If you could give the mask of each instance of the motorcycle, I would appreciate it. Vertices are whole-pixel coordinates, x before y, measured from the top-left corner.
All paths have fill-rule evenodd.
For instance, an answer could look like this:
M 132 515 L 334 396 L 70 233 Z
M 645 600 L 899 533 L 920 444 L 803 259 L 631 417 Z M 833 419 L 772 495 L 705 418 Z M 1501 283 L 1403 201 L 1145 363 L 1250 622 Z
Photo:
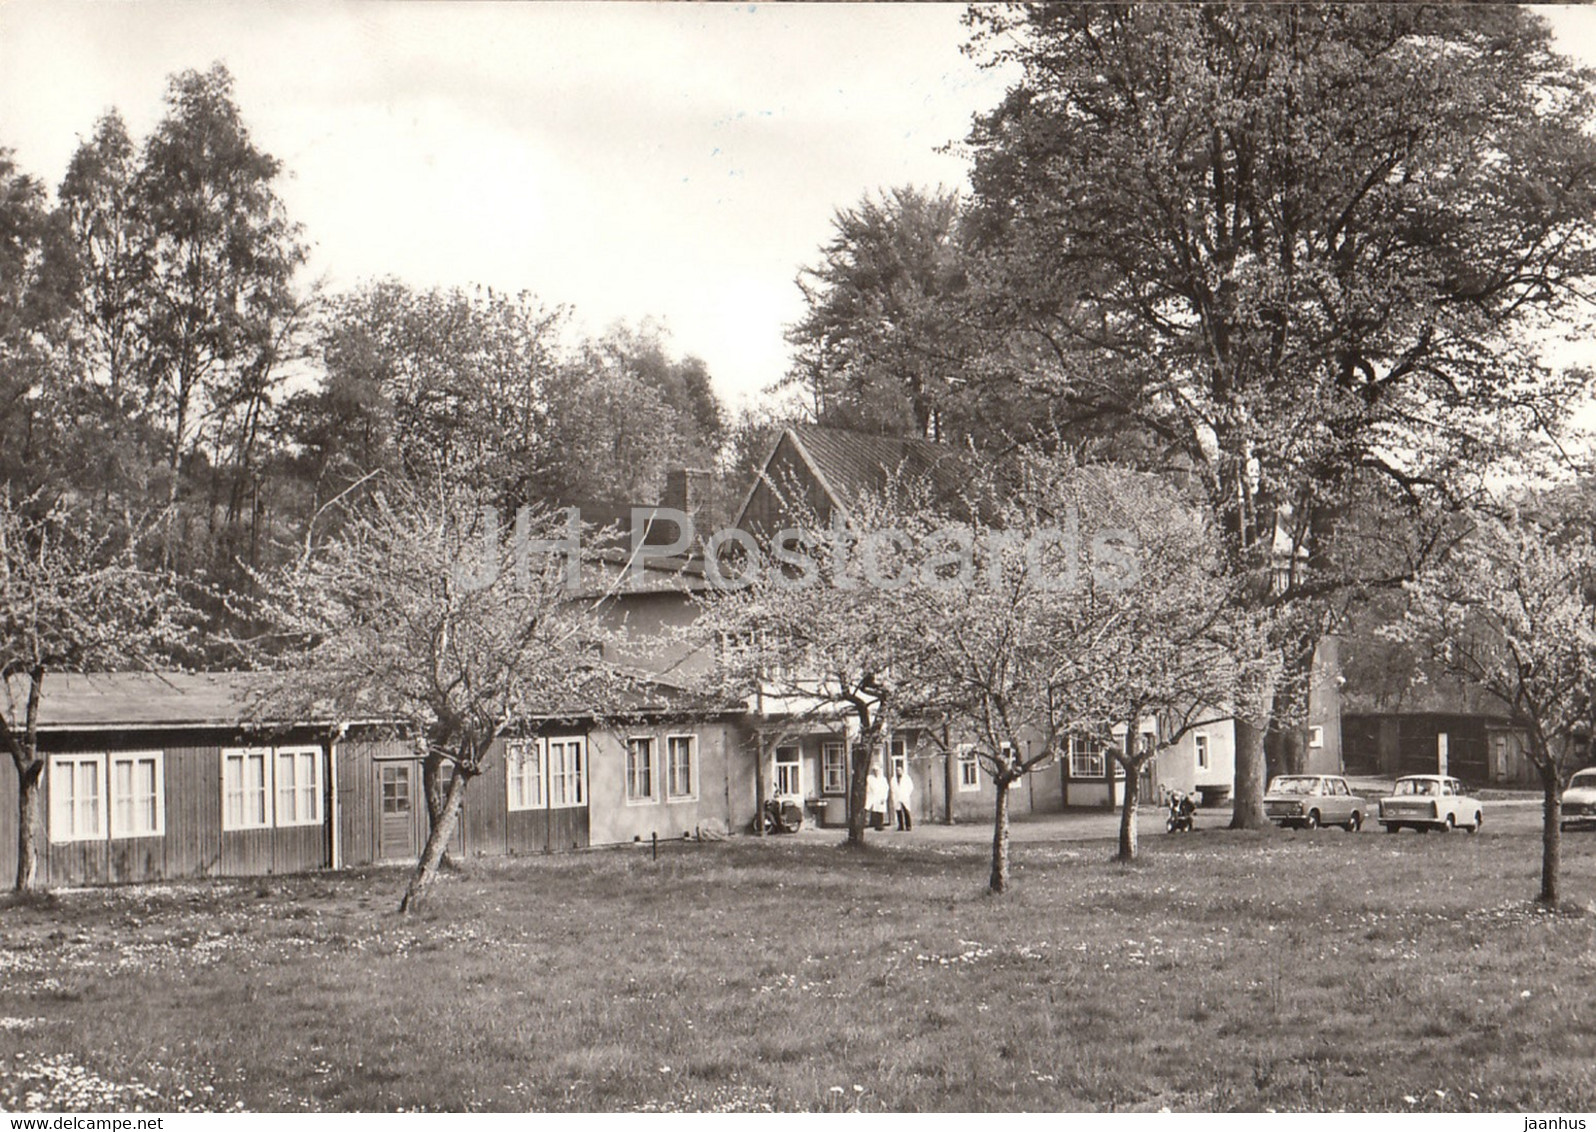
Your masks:
M 766 834 L 798 832 L 803 823 L 803 808 L 789 799 L 772 798 L 765 801 L 756 820 L 756 831 L 761 827 Z
M 1171 794 L 1168 803 L 1168 815 L 1166 819 L 1166 830 L 1171 833 L 1192 831 L 1194 827 L 1195 804 L 1188 794 Z

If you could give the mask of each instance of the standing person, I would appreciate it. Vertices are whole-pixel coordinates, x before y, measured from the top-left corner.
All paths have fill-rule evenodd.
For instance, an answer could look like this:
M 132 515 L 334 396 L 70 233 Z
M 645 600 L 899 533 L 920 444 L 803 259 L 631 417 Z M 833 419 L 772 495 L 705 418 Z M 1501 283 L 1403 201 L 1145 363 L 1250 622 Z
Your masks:
M 866 810 L 870 820 L 871 828 L 878 831 L 883 830 L 888 798 L 888 784 L 879 766 L 873 765 L 867 779 L 865 800 Z
M 892 791 L 897 803 L 896 812 L 898 831 L 910 831 L 912 827 L 912 802 L 915 786 L 905 767 L 900 764 L 892 784 Z

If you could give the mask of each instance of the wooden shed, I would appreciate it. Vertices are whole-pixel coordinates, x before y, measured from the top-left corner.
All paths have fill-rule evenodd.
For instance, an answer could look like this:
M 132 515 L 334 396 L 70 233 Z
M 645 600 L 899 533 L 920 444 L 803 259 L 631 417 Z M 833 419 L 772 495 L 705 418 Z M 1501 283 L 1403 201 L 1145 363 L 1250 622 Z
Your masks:
M 40 747 L 47 760 L 41 785 L 42 821 L 38 883 L 50 886 L 127 882 L 171 878 L 296 872 L 370 860 L 378 801 L 370 770 L 382 756 L 410 757 L 414 750 L 389 728 L 321 720 L 260 726 L 248 722 L 259 676 L 236 673 L 47 675 L 41 704 Z M 17 777 L 8 759 L 0 773 L 0 875 L 11 876 L 16 868 Z
M 418 746 L 396 726 L 379 721 L 314 720 L 261 726 L 247 723 L 260 676 L 236 673 L 48 675 L 41 707 L 40 745 L 48 760 L 42 780 L 39 885 L 52 887 L 214 876 L 266 875 L 416 860 L 429 832 Z M 692 713 L 641 700 L 627 720 L 600 724 L 591 719 L 531 719 L 517 736 L 498 741 L 484 773 L 473 783 L 451 848 L 459 856 L 506 856 L 728 831 L 753 819 L 752 766 L 736 712 Z M 0 766 L 0 876 L 11 877 L 16 869 L 17 775 L 8 758 Z

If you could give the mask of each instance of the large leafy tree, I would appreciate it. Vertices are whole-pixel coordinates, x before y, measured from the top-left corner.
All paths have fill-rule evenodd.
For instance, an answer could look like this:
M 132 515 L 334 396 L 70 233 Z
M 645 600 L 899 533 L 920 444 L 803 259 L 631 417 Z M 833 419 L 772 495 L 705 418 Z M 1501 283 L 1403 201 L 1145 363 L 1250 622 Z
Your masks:
M 53 401 L 63 368 L 63 321 L 66 286 L 59 268 L 63 243 L 59 227 L 53 220 L 42 183 L 20 170 L 9 149 L 0 148 L 0 474 L 9 482 L 18 484 L 25 498 L 59 490 L 51 480 L 60 448 Z
M 1596 144 L 1586 132 L 1592 104 L 1587 75 L 1553 52 L 1547 26 L 1528 10 L 1503 6 L 1041 5 L 973 11 L 974 51 L 1017 68 L 1021 79 L 971 135 L 977 239 L 999 284 L 987 288 L 991 318 L 1034 347 L 1061 421 L 1116 421 L 1127 435 L 1150 438 L 1202 485 L 1221 525 L 1226 566 L 1256 607 L 1289 604 L 1349 567 L 1355 551 L 1343 541 L 1340 569 L 1322 568 L 1352 482 L 1378 476 L 1406 503 L 1455 497 L 1474 474 L 1561 420 L 1573 390 L 1539 364 L 1527 338 L 1551 319 L 1577 325 L 1589 315 L 1574 297 L 1596 267 Z M 1269 712 L 1238 721 L 1236 824 L 1262 825 L 1263 739 Z M 1288 559 L 1307 566 L 1279 587 L 1280 530 L 1294 528 Z
M 41 822 L 39 785 L 47 762 L 39 747 L 39 726 L 52 674 L 159 668 L 192 655 L 196 619 L 191 588 L 170 572 L 146 566 L 138 541 L 125 530 L 96 521 L 92 514 L 56 506 L 39 513 L 0 492 L 0 707 L 0 742 L 13 761 L 18 777 L 18 863 L 14 886 L 21 892 L 35 883 Z
M 701 676 L 702 691 L 711 697 L 756 698 L 761 709 L 801 727 L 815 720 L 850 722 L 853 746 L 849 783 L 849 846 L 865 846 L 867 779 L 878 747 L 888 730 L 934 709 L 934 689 L 919 675 L 926 639 L 920 610 L 908 589 L 920 569 L 909 532 L 923 529 L 928 508 L 919 485 L 895 482 L 885 492 L 861 494 L 843 511 L 825 517 L 804 503 L 792 484 L 773 485 L 786 499 L 789 527 L 705 549 L 712 584 L 689 635 L 698 646 L 713 653 L 716 662 Z
M 808 310 L 786 335 L 795 349 L 795 364 L 781 386 L 799 390 L 816 420 L 876 432 L 949 440 L 958 430 L 956 407 L 972 336 L 959 319 L 968 282 L 958 194 L 902 186 L 835 212 L 832 238 L 822 249 L 821 260 L 797 276 Z
M 672 357 L 666 330 L 651 320 L 645 320 L 636 327 L 620 322 L 586 345 L 585 354 L 591 365 L 633 377 L 644 387 L 654 392 L 676 420 L 671 431 L 680 433 L 671 447 L 704 463 L 712 460 L 727 432 L 726 412 L 713 388 L 707 364 L 697 356 Z
M 1475 514 L 1475 528 L 1446 559 L 1407 587 L 1411 604 L 1395 633 L 1417 646 L 1438 672 L 1460 679 L 1478 690 L 1528 736 L 1527 755 L 1539 774 L 1543 795 L 1542 870 L 1538 901 L 1554 907 L 1559 901 L 1561 798 L 1564 779 L 1588 748 L 1596 707 L 1596 552 L 1587 522 L 1550 513 Z
M 292 278 L 307 252 L 274 187 L 282 163 L 256 146 L 235 102 L 232 76 L 218 63 L 205 72 L 185 71 L 169 79 L 165 114 L 144 145 L 132 189 L 148 231 L 148 260 L 142 332 L 142 371 L 146 391 L 166 438 L 170 498 L 176 500 L 182 475 L 200 451 L 209 451 L 214 464 L 230 459 L 247 466 L 260 433 L 260 417 L 274 393 L 288 337 L 303 315 L 302 300 L 292 287 Z
M 548 460 L 547 396 L 549 387 L 563 361 L 559 338 L 567 319 L 563 309 L 546 307 L 531 297 L 479 289 L 416 289 L 392 279 L 373 282 L 328 300 L 318 327 L 319 353 L 324 375 L 321 387 L 298 395 L 292 408 L 294 434 L 304 449 L 303 473 L 314 482 L 318 504 L 343 492 L 352 482 L 373 471 L 409 469 L 419 473 L 444 465 L 454 475 L 473 479 L 495 504 L 509 511 L 538 494 L 540 471 Z
M 712 466 L 724 433 L 722 411 L 702 360 L 672 357 L 657 329 L 616 327 L 603 336 L 574 346 L 567 342 L 568 312 L 523 294 L 459 288 L 418 290 L 396 280 L 379 280 L 328 300 L 318 331 L 322 384 L 292 399 L 289 430 L 300 446 L 299 472 L 311 483 L 316 508 L 371 471 L 446 462 L 454 474 L 471 477 L 506 512 L 525 502 L 633 503 L 657 499 L 669 464 Z
M 114 110 L 103 117 L 75 151 L 61 185 L 43 261 L 56 312 L 54 364 L 34 396 L 60 457 L 41 478 L 60 490 L 95 497 L 100 510 L 121 515 L 125 525 L 155 502 L 166 514 L 163 551 L 169 564 L 228 572 L 236 554 L 252 559 L 262 538 L 263 489 L 287 360 L 292 359 L 307 300 L 292 285 L 306 250 L 275 189 L 282 165 L 256 145 L 233 98 L 233 79 L 219 63 L 206 72 L 184 71 L 168 80 L 165 114 L 148 137 L 136 142 Z
M 59 189 L 59 212 L 69 237 L 65 247 L 75 309 L 76 380 L 67 398 L 89 472 L 98 482 L 100 499 L 108 505 L 115 495 L 141 494 L 152 463 L 160 463 L 158 422 L 150 418 L 147 394 L 150 365 L 154 358 L 146 334 L 150 330 L 153 230 L 136 188 L 140 165 L 138 149 L 118 113 L 107 113 L 75 152 Z
M 500 519 L 486 493 L 451 475 L 387 475 L 338 530 L 288 567 L 260 580 L 263 597 L 249 616 L 270 628 L 258 644 L 281 675 L 262 706 L 275 716 L 301 717 L 331 711 L 351 717 L 395 719 L 425 743 L 424 774 L 429 799 L 430 833 L 400 908 L 411 911 L 425 895 L 449 844 L 469 783 L 486 769 L 495 744 L 507 730 L 556 711 L 580 717 L 611 711 L 624 688 L 619 672 L 602 658 L 607 635 L 570 583 L 584 553 L 564 514 L 536 507 Z M 446 766 L 454 771 L 439 805 L 439 785 Z M 539 550 L 538 543 L 568 543 L 561 551 Z
M 984 289 L 996 282 L 974 245 L 965 199 L 951 191 L 902 186 L 862 197 L 856 205 L 835 211 L 832 237 L 821 249 L 819 261 L 801 271 L 796 279 L 805 301 L 805 314 L 786 331 L 794 352 L 793 366 L 772 391 L 788 392 L 816 422 L 881 434 L 919 437 L 966 447 L 1003 448 L 1018 440 L 1052 443 L 1048 399 L 1030 378 L 1030 346 L 993 333 Z M 1077 430 L 1071 441 L 1086 440 L 1088 430 Z

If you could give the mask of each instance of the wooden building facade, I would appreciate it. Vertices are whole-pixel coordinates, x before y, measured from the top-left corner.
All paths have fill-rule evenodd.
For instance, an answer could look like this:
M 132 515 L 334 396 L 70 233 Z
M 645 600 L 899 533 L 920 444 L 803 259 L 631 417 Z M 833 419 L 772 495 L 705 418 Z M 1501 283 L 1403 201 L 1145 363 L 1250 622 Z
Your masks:
M 1504 717 L 1480 713 L 1442 712 L 1347 712 L 1341 720 L 1347 770 L 1350 774 L 1389 776 L 1438 773 L 1444 750 L 1447 773 L 1475 785 L 1532 785 L 1537 782 L 1536 771 L 1526 752 L 1526 734 Z
M 47 763 L 41 780 L 38 885 L 53 887 L 204 877 L 265 875 L 416 861 L 429 830 L 418 745 L 387 724 L 326 721 L 269 727 L 246 726 L 252 678 L 243 674 L 125 674 L 47 677 L 39 741 Z M 639 715 L 629 722 L 541 721 L 495 745 L 485 771 L 471 785 L 451 849 L 461 857 L 509 856 L 702 834 L 722 835 L 753 820 L 753 769 L 735 716 Z M 18 777 L 9 758 L 0 767 L 0 876 L 16 873 Z

